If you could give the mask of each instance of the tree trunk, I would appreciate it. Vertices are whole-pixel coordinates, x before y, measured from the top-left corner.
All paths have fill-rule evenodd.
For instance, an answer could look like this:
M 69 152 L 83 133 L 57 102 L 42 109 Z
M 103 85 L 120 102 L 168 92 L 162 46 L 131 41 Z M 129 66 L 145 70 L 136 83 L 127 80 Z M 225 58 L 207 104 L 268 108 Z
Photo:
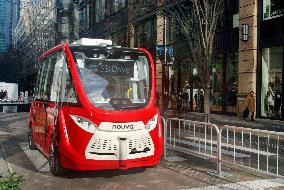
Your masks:
M 205 88 L 204 93 L 204 116 L 205 122 L 208 122 L 209 124 L 210 120 L 210 88 Z

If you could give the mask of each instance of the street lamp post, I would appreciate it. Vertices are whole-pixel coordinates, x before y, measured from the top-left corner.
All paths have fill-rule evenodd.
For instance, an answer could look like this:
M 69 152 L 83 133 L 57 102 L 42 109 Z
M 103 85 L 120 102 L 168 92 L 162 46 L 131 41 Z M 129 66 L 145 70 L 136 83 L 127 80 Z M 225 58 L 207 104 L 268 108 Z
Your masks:
M 162 93 L 163 111 L 166 110 L 169 102 L 169 86 L 168 79 L 169 77 L 167 65 L 167 30 L 167 18 L 165 14 L 163 16 L 164 23 L 163 24 L 163 39 L 164 55 L 164 59 L 163 61 L 164 63 L 162 67 L 162 76 L 163 74 L 162 83 Z

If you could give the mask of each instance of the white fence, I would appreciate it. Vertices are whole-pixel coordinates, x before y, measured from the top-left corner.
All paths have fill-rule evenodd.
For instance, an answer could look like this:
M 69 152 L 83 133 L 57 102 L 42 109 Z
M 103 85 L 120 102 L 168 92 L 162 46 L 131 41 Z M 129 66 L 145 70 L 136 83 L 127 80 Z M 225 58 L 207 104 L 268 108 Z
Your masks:
M 163 119 L 164 127 L 164 156 L 167 157 L 167 150 L 171 149 L 176 151 L 185 153 L 208 159 L 212 159 L 216 162 L 217 168 L 217 172 L 221 174 L 221 166 L 222 162 L 231 163 L 237 165 L 271 174 L 274 174 L 280 176 L 284 176 L 284 133 L 271 131 L 247 128 L 226 125 L 218 127 L 214 124 L 202 122 L 173 118 Z
M 165 144 L 164 151 L 164 156 L 167 157 L 167 149 L 170 149 L 189 154 L 193 154 L 202 158 L 207 158 L 215 160 L 217 164 L 217 172 L 220 173 L 221 171 L 221 164 L 220 160 L 221 156 L 220 147 L 220 138 L 219 134 L 220 134 L 218 127 L 214 124 L 207 123 L 203 122 L 193 121 L 175 118 L 169 118 L 166 120 L 164 120 L 164 146 Z
M 222 162 L 227 162 L 232 163 L 260 171 L 268 173 L 277 175 L 284 176 L 284 162 L 283 164 L 284 156 L 284 132 L 278 132 L 263 130 L 247 128 L 232 126 L 225 125 L 220 128 L 222 147 L 221 145 L 222 155 Z M 224 154 L 222 153 L 229 150 L 233 154 Z

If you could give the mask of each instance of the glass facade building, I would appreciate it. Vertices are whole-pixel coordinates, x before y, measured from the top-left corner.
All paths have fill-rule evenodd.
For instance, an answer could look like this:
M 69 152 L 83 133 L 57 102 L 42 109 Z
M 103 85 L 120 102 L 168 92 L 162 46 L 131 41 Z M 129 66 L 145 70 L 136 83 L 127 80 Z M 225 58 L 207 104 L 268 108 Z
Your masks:
M 13 11 L 13 1 L 1 0 L 0 1 L 0 53 L 4 53 L 7 52 L 8 49 L 11 44 L 12 40 L 12 29 Z
M 71 0 L 31 0 L 27 7 L 21 14 L 20 20 L 14 30 L 14 46 L 15 58 L 13 61 L 22 66 L 21 71 L 22 78 L 20 81 L 20 87 L 26 90 L 32 90 L 35 82 L 35 78 L 37 70 L 37 60 L 42 53 L 68 39 L 71 42 L 79 38 L 78 32 L 79 28 L 79 13 L 76 8 L 76 4 Z

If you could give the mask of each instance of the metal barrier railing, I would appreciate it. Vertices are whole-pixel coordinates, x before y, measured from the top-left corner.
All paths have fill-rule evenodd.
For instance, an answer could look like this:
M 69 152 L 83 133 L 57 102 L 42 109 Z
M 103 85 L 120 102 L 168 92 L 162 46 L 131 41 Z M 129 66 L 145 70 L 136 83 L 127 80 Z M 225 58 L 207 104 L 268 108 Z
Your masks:
M 165 134 L 165 129 L 167 128 L 166 123 L 166 119 L 163 117 L 161 117 L 163 126 L 164 131 L 163 129 L 164 134 L 163 135 L 165 144 L 164 142 L 163 155 L 163 157 L 167 157 L 167 152 L 166 145 L 167 139 L 165 138 L 167 138 Z
M 243 166 L 249 168 L 254 169 L 268 173 L 273 174 L 284 176 L 284 162 L 279 168 L 280 161 L 283 161 L 284 151 L 284 132 L 278 132 L 263 130 L 247 128 L 232 126 L 225 125 L 225 126 L 220 127 L 220 133 L 222 143 L 220 148 L 222 153 L 222 162 L 227 162 L 232 163 Z
M 162 118 L 164 129 L 164 157 L 167 157 L 167 149 L 171 149 L 177 151 L 208 159 L 209 158 L 215 160 L 217 165 L 217 172 L 221 174 L 221 163 L 224 162 L 236 165 L 279 176 L 284 176 L 284 163 L 282 163 L 284 159 L 284 133 L 257 129 L 246 128 L 226 125 L 218 127 L 214 124 L 175 118 L 167 118 L 169 119 Z
M 163 119 L 164 123 L 164 156 L 167 157 L 167 148 L 177 151 L 185 153 L 190 154 L 204 158 L 208 158 L 216 160 L 217 166 L 217 172 L 221 174 L 221 142 L 220 133 L 218 127 L 214 124 L 202 122 L 181 119 L 175 118 L 168 118 L 167 120 Z

